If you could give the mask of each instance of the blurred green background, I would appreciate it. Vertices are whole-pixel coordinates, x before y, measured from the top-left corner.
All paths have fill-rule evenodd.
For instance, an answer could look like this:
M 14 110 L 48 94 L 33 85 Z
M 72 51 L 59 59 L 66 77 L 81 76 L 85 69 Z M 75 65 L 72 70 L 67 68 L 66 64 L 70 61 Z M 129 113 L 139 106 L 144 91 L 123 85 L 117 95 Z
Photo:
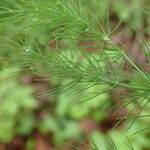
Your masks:
M 53 80 L 52 76 L 42 75 L 36 75 L 30 71 L 21 68 L 17 63 L 9 62 L 9 58 L 14 56 L 13 54 L 5 55 L 1 53 L 0 60 L 0 150 L 71 150 L 75 149 L 84 150 L 105 150 L 108 148 L 111 150 L 115 149 L 115 144 L 119 150 L 125 150 L 132 149 L 132 144 L 135 150 L 150 150 L 150 134 L 149 130 L 144 131 L 132 136 L 129 133 L 134 133 L 149 125 L 149 118 L 142 118 L 135 121 L 129 132 L 125 133 L 126 128 L 130 125 L 131 121 L 130 119 L 122 121 L 115 129 L 112 129 L 115 124 L 115 120 L 117 116 L 108 117 L 106 114 L 110 114 L 108 110 L 114 106 L 111 93 L 104 93 L 108 88 L 106 85 L 95 86 L 76 94 L 71 94 L 74 92 L 66 91 L 59 95 L 50 93 L 51 90 L 59 85 L 63 85 L 69 81 L 67 80 L 60 81 Z M 131 46 L 134 32 L 133 27 L 141 31 L 147 42 L 150 32 L 150 27 L 149 29 L 150 19 L 147 17 L 150 12 L 146 10 L 149 6 L 149 0 L 112 0 L 110 3 L 110 14 L 111 28 L 115 28 L 121 20 L 121 24 L 117 29 L 117 35 L 112 37 L 114 41 L 119 40 L 127 43 L 127 46 Z M 106 14 L 100 13 L 95 7 L 96 4 L 94 0 L 88 1 L 89 7 L 88 9 L 82 11 L 91 11 L 97 16 L 102 15 L 104 18 Z M 16 30 L 13 27 L 9 26 L 0 25 L 0 35 L 2 36 L 9 37 L 12 30 Z M 103 94 L 97 97 L 91 98 L 93 93 L 97 93 L 102 92 Z M 78 88 L 85 86 L 80 84 Z M 103 0 L 98 1 L 103 4 Z M 124 30 L 124 35 L 120 34 Z M 88 101 L 81 102 L 86 99 Z M 123 113 L 121 109 L 119 113 Z M 49 78 L 46 81 L 45 78 Z

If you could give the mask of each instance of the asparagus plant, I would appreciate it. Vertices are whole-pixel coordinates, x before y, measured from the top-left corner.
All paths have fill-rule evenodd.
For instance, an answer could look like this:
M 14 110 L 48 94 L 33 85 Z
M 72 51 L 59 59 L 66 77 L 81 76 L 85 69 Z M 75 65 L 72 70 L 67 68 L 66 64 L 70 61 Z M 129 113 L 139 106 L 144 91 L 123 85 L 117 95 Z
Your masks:
M 119 27 L 123 20 L 121 20 L 113 29 L 110 21 L 109 8 L 109 1 L 99 0 L 90 1 L 88 0 L 40 0 L 1 0 L 0 5 L 0 26 L 1 30 L 0 43 L 0 58 L 5 60 L 6 64 L 11 63 L 22 66 L 22 69 L 28 69 L 39 75 L 47 75 L 55 79 L 60 82 L 65 79 L 69 79 L 63 88 L 56 87 L 51 91 L 45 91 L 45 93 L 50 92 L 60 93 L 69 92 L 72 88 L 70 94 L 74 94 L 86 90 L 91 87 L 104 85 L 108 87 L 104 92 L 114 91 L 121 88 L 126 90 L 122 95 L 123 99 L 120 107 L 118 108 L 122 109 L 129 106 L 129 109 L 127 113 L 119 118 L 117 123 L 121 122 L 124 118 L 133 117 L 133 120 L 131 124 L 127 129 L 128 130 L 138 117 L 142 117 L 142 110 L 149 110 L 148 106 L 150 97 L 150 78 L 149 73 L 132 58 L 127 52 L 124 45 L 122 43 L 116 44 L 113 40 L 113 36 Z M 134 30 L 137 34 L 138 38 L 142 41 L 143 45 L 142 49 L 147 56 L 147 64 L 149 65 L 150 52 L 148 46 L 135 28 Z M 86 101 L 99 96 L 103 93 L 99 92 L 94 94 L 90 98 L 81 100 Z M 142 10 L 141 11 L 147 18 L 148 12 Z M 116 104 L 111 110 L 115 109 L 121 104 Z M 82 82 L 82 86 L 78 87 Z

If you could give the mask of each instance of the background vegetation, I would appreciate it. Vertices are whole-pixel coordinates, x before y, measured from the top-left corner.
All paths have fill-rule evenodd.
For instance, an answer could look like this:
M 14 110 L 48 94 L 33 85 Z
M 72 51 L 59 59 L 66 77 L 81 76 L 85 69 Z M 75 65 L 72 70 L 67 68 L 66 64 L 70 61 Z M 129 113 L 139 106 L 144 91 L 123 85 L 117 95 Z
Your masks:
M 150 84 L 150 65 L 149 60 L 150 56 L 149 43 L 150 28 L 149 9 L 149 0 L 70 0 L 0 0 L 0 103 L 0 150 L 68 150 L 78 149 L 81 150 L 117 150 L 150 150 L 149 114 Z

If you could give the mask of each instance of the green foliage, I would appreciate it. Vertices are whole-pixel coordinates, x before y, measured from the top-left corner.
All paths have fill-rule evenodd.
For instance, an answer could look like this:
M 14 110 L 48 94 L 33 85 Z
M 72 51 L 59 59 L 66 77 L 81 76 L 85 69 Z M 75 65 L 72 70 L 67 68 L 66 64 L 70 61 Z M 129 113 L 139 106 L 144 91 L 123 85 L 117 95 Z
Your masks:
M 100 105 L 107 103 L 107 107 L 105 104 L 105 109 L 108 109 L 106 108 L 110 106 L 109 97 L 107 93 L 105 93 L 108 87 L 104 85 L 100 85 L 102 86 L 96 86 L 88 87 L 84 92 L 80 92 L 77 94 L 75 94 L 73 95 L 67 92 L 64 93 L 59 96 L 58 103 L 56 107 L 56 114 L 61 117 L 67 116 L 72 118 L 75 119 L 80 120 L 87 117 L 91 117 L 97 121 L 103 119 L 105 112 Z M 85 87 L 85 85 L 81 84 L 76 89 L 80 91 L 79 87 L 82 90 L 81 86 Z M 98 113 L 99 115 L 97 116 L 96 114 Z M 73 91 L 75 90 L 76 91 L 74 88 Z M 97 108 L 97 112 L 96 110 Z M 93 111 L 94 110 L 96 111 Z
M 150 144 L 149 143 L 149 139 L 145 134 L 143 131 L 140 135 L 140 136 L 131 135 L 131 133 L 126 133 L 126 135 L 124 130 L 114 130 L 112 131 L 111 131 L 107 134 L 106 135 L 98 132 L 93 132 L 90 136 L 91 138 L 94 143 L 93 145 L 91 141 L 91 145 L 93 148 L 95 144 L 97 148 L 97 149 L 104 150 L 137 150 L 141 150 L 143 147 L 148 148 L 149 148 Z M 135 123 L 136 128 L 133 130 L 138 130 L 142 124 L 141 122 L 137 122 L 139 123 Z M 130 131 L 133 132 L 135 131 Z
M 26 134 L 30 133 L 33 127 L 34 121 L 31 116 L 33 109 L 37 107 L 37 104 L 36 99 L 34 99 L 32 95 L 33 93 L 32 89 L 29 87 L 25 87 L 18 84 L 20 83 L 17 83 L 15 75 L 13 77 L 9 75 L 17 70 L 18 72 L 18 69 L 14 68 L 15 69 L 6 68 L 8 69 L 4 69 L 0 70 L 0 79 L 1 83 L 0 88 L 0 100 L 1 104 L 0 109 L 0 123 L 1 121 L 0 128 L 0 140 L 6 142 L 7 142 L 11 141 L 14 136 L 19 133 L 20 134 Z M 27 115 L 29 114 L 30 116 Z
M 113 9 L 116 13 L 118 15 L 119 19 L 124 21 L 129 23 L 128 24 L 128 25 L 136 28 L 141 28 L 144 24 L 144 20 L 147 19 L 147 14 L 148 16 L 149 7 L 147 10 L 147 3 L 150 3 L 146 0 L 145 1 L 135 0 L 130 0 L 130 3 L 128 3 L 124 1 L 117 0 L 115 4 L 114 5 Z
M 132 57 L 127 54 L 122 43 L 116 44 L 113 39 L 114 34 L 118 29 L 122 21 L 127 32 L 136 32 L 149 23 L 148 19 L 149 15 L 147 6 L 148 1 L 142 2 L 139 0 L 130 0 L 130 4 L 125 1 L 118 0 L 115 2 L 106 0 L 69 0 L 1 0 L 0 5 L 0 62 L 1 68 L 8 66 L 20 66 L 18 67 L 25 70 L 27 69 L 37 74 L 51 76 L 51 80 L 57 83 L 56 87 L 50 92 L 57 95 L 58 100 L 56 103 L 56 107 L 52 115 L 46 113 L 39 125 L 35 124 L 36 120 L 33 111 L 38 105 L 36 100 L 33 96 L 32 88 L 20 85 L 15 77 L 9 77 L 11 69 L 2 69 L 0 76 L 1 84 L 0 99 L 1 103 L 0 112 L 0 119 L 3 124 L 0 124 L 0 139 L 5 142 L 9 142 L 16 134 L 26 135 L 30 134 L 35 126 L 42 134 L 50 133 L 54 133 L 54 142 L 57 146 L 67 139 L 74 137 L 80 137 L 80 131 L 76 121 L 89 116 L 98 122 L 101 121 L 105 114 L 107 109 L 111 105 L 109 93 L 112 89 L 120 88 L 126 88 L 130 93 L 124 97 L 123 106 L 127 108 L 129 112 L 124 118 L 129 118 L 137 107 L 141 107 L 140 111 L 135 114 L 132 121 L 127 125 L 127 131 L 135 123 L 143 110 L 148 111 L 148 107 L 150 95 L 150 75 L 141 66 L 136 63 Z M 115 131 L 109 141 L 110 149 L 116 149 L 115 144 L 121 149 L 123 140 L 116 141 L 114 140 L 124 136 L 123 133 Z M 139 37 L 143 43 L 142 49 L 147 55 L 149 66 L 149 47 L 140 35 Z M 100 141 L 105 141 L 105 137 L 96 133 L 94 141 L 97 143 Z M 127 62 L 133 68 L 130 74 L 124 71 Z M 111 15 L 118 18 L 114 22 L 118 24 L 114 28 L 111 22 Z M 143 144 L 146 139 L 143 134 L 143 141 L 137 141 L 135 145 L 136 149 L 140 147 L 137 143 Z M 149 36 L 149 30 L 148 28 L 141 32 Z M 92 112 L 93 109 L 98 109 L 97 113 Z M 34 145 L 31 140 L 29 147 Z M 108 144 L 102 143 L 103 147 Z M 127 147 L 132 147 L 125 144 L 123 144 Z

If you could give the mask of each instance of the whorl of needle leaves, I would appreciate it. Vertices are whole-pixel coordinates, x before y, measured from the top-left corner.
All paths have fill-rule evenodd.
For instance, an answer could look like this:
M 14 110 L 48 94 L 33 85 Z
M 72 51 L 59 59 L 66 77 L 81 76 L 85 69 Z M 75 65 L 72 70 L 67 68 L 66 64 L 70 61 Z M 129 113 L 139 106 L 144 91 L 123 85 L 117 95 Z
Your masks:
M 82 81 L 87 84 L 81 91 L 95 85 L 105 84 L 111 87 L 109 88 L 122 87 L 126 88 L 132 93 L 128 94 L 134 99 L 144 102 L 143 108 L 148 105 L 150 96 L 150 78 L 149 74 L 145 72 L 135 63 L 133 59 L 129 57 L 123 49 L 123 46 L 116 45 L 111 39 L 112 32 L 118 28 L 110 29 L 108 1 L 94 0 L 96 1 L 78 0 L 22 0 L 1 0 L 0 5 L 0 28 L 2 29 L 0 39 L 0 58 L 6 58 L 8 63 L 20 64 L 25 69 L 29 68 L 39 74 L 42 73 L 52 74 L 53 78 L 60 79 L 69 78 L 70 82 L 64 86 L 63 92 L 75 86 Z M 124 71 L 125 65 L 127 61 L 132 67 L 132 73 L 130 74 Z M 148 58 L 148 65 L 150 56 L 149 49 L 146 43 L 143 40 Z M 58 89 L 54 89 L 55 93 Z

